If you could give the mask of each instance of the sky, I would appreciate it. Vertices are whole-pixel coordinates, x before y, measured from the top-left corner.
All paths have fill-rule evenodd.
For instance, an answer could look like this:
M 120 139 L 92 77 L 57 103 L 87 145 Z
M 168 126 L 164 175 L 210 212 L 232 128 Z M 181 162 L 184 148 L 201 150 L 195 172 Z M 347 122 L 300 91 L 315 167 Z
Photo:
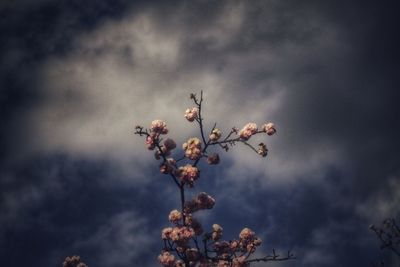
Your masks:
M 263 240 L 263 246 L 257 253 L 263 255 L 275 249 L 284 253 L 290 249 L 298 259 L 268 266 L 369 266 L 383 259 L 389 267 L 399 263 L 391 254 L 379 249 L 379 242 L 368 227 L 388 217 L 400 218 L 400 184 L 399 153 L 400 119 L 398 11 L 395 1 L 380 3 L 373 1 L 214 1 L 38 0 L 17 0 L 0 2 L 0 116 L 0 262 L 5 266 L 61 266 L 65 256 L 79 254 L 90 267 L 158 266 L 157 257 L 162 247 L 159 231 L 169 225 L 168 213 L 179 206 L 179 194 L 173 182 L 158 172 L 158 163 L 146 148 L 143 139 L 133 134 L 135 125 L 148 126 L 153 119 L 165 120 L 170 131 L 168 135 L 180 144 L 199 133 L 197 127 L 184 119 L 184 109 L 194 106 L 188 96 L 203 90 L 205 127 L 209 130 L 215 121 L 225 134 L 234 126 L 240 128 L 248 122 L 262 123 L 271 121 L 276 124 L 277 134 L 273 136 L 258 136 L 251 141 L 267 143 L 269 155 L 263 159 L 240 144 L 225 152 L 220 150 L 221 164 L 217 166 L 200 165 L 202 175 L 195 187 L 187 192 L 189 197 L 205 190 L 217 200 L 214 209 L 198 214 L 206 230 L 214 223 L 222 225 L 226 239 L 236 238 L 242 227 L 251 227 Z

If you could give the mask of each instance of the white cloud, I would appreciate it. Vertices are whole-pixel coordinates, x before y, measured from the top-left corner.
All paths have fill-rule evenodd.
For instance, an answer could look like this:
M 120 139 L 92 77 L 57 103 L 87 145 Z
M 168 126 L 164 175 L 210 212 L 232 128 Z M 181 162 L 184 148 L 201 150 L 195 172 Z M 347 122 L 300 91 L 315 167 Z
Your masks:
M 180 143 L 191 135 L 196 134 L 196 128 L 184 121 L 183 110 L 192 105 L 188 97 L 189 93 L 205 89 L 204 114 L 209 128 L 216 120 L 223 131 L 228 131 L 233 126 L 241 127 L 250 120 L 261 124 L 272 119 L 278 126 L 278 136 L 269 139 L 270 155 L 266 162 L 237 147 L 228 155 L 234 162 L 231 173 L 245 175 L 247 171 L 255 171 L 261 176 L 274 177 L 274 182 L 292 182 L 295 177 L 303 175 L 318 176 L 318 170 L 339 158 L 340 151 L 324 143 L 317 143 L 307 151 L 293 152 L 296 148 L 287 145 L 293 131 L 290 125 L 282 125 L 280 121 L 292 84 L 284 80 L 285 75 L 276 74 L 276 70 L 288 71 L 286 59 L 301 60 L 305 54 L 293 54 L 297 47 L 293 44 L 286 44 L 281 48 L 265 45 L 253 49 L 231 52 L 223 49 L 240 40 L 243 24 L 249 14 L 248 7 L 242 4 L 224 5 L 220 14 L 197 29 L 196 33 L 186 32 L 189 28 L 184 23 L 188 11 L 184 8 L 177 9 L 175 16 L 166 16 L 160 21 L 155 12 L 147 11 L 133 17 L 126 17 L 119 21 L 108 21 L 94 31 L 77 37 L 73 51 L 65 57 L 54 58 L 48 61 L 42 71 L 43 84 L 42 89 L 43 100 L 30 115 L 32 142 L 34 149 L 42 151 L 61 151 L 65 153 L 86 155 L 95 158 L 107 158 L 118 163 L 127 174 L 136 174 L 132 182 L 142 182 L 144 175 L 143 167 L 152 157 L 152 153 L 146 151 L 142 140 L 133 134 L 134 124 L 147 125 L 154 119 L 165 119 L 170 127 L 170 136 Z M 187 62 L 185 45 L 204 42 L 222 52 L 204 62 L 199 54 L 197 62 Z M 251 79 L 252 75 L 261 71 L 272 75 L 259 79 Z M 322 34 L 318 47 L 333 41 Z M 224 66 L 220 71 L 215 66 Z
M 221 12 L 215 21 L 213 21 L 209 27 L 204 27 L 191 38 L 190 42 L 201 42 L 205 43 L 208 49 L 221 49 L 235 41 L 236 38 L 240 38 L 240 36 L 237 36 L 241 29 L 245 15 L 246 10 L 246 6 L 242 3 L 238 3 L 234 5 L 225 5 Z

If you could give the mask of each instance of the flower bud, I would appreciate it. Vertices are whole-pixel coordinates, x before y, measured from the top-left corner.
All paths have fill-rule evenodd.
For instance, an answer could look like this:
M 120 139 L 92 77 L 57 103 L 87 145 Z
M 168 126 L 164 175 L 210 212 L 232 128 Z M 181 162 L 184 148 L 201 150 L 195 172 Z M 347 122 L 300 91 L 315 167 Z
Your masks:
M 162 235 L 161 235 L 163 240 L 166 240 L 170 238 L 170 236 L 171 232 L 172 234 L 173 228 L 169 227 L 165 228 L 162 231 Z
M 212 229 L 213 227 L 212 238 L 215 241 L 219 240 L 222 236 L 223 232 L 223 228 L 219 225 L 217 224 L 213 224 Z
M 179 171 L 178 176 L 182 182 L 186 184 L 190 187 L 193 187 L 195 181 L 198 179 L 200 171 L 195 167 L 189 164 L 179 168 Z
M 147 136 L 146 139 L 146 145 L 149 150 L 154 150 L 155 146 L 155 141 L 153 137 L 149 136 Z
M 257 153 L 263 157 L 266 157 L 268 153 L 268 151 L 267 147 L 264 143 L 260 143 L 258 148 Z
M 159 170 L 160 168 L 160 172 L 164 174 L 169 174 L 175 172 L 177 167 L 176 165 L 176 161 L 172 158 L 168 158 L 167 161 L 161 164 Z
M 151 131 L 157 134 L 167 134 L 168 132 L 168 128 L 167 130 L 166 123 L 164 121 L 160 120 L 156 120 L 152 121 L 150 128 Z
M 177 210 L 172 210 L 169 215 L 169 219 L 172 223 L 177 224 L 182 220 L 182 216 L 181 212 L 180 212 Z
M 248 228 L 243 228 L 239 235 L 240 240 L 241 239 L 248 240 L 253 238 L 255 235 L 255 233 Z
M 216 141 L 221 137 L 222 133 L 219 129 L 214 129 L 211 133 L 209 137 L 210 140 L 212 141 Z
M 253 135 L 257 132 L 258 129 L 256 124 L 254 123 L 248 123 L 239 131 L 239 135 L 241 139 L 246 140 L 247 140 Z
M 192 160 L 196 160 L 200 158 L 202 153 L 201 148 L 201 141 L 197 138 L 193 137 L 195 138 L 190 138 L 187 142 L 182 145 L 184 146 L 182 146 L 185 151 L 185 156 L 190 159 Z
M 260 246 L 262 242 L 262 240 L 261 239 L 257 237 L 257 238 L 254 239 L 253 244 L 256 246 Z
M 175 261 L 175 257 L 170 252 L 166 251 L 162 251 L 162 252 L 158 257 L 159 262 L 164 266 L 170 267 L 174 266 Z
M 242 256 L 234 258 L 232 262 L 232 266 L 235 267 L 242 267 L 247 266 L 246 263 L 246 259 L 245 255 L 242 255 Z
M 176 144 L 174 140 L 170 138 L 168 138 L 164 140 L 163 144 L 165 148 L 165 149 L 169 151 L 174 149 L 176 148 Z
M 186 109 L 185 113 L 185 117 L 189 122 L 193 122 L 194 120 L 198 118 L 198 111 L 199 111 L 197 107 L 192 107 L 194 108 Z
M 216 153 L 214 153 L 210 155 L 207 158 L 207 163 L 211 165 L 215 165 L 219 163 L 220 161 L 219 155 Z
M 262 130 L 268 134 L 270 136 L 276 133 L 276 129 L 274 124 L 270 122 L 268 123 L 267 123 L 262 126 Z

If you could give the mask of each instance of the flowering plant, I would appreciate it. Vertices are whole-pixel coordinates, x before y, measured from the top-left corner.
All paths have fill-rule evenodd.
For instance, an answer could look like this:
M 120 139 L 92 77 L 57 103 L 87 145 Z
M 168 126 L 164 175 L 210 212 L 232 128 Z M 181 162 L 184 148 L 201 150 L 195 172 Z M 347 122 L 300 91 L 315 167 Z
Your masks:
M 271 254 L 261 258 L 252 258 L 251 256 L 262 243 L 261 239 L 249 228 L 244 228 L 240 233 L 237 239 L 229 240 L 222 240 L 223 228 L 217 224 L 213 224 L 211 231 L 204 231 L 202 226 L 193 215 L 199 210 L 212 209 L 216 199 L 204 192 L 199 193 L 193 200 L 185 200 L 185 189 L 194 187 L 200 176 L 198 165 L 201 159 L 205 159 L 209 165 L 217 165 L 221 159 L 217 153 L 209 153 L 207 148 L 218 146 L 226 151 L 237 143 L 243 143 L 262 157 L 266 157 L 268 150 L 266 145 L 262 142 L 256 148 L 248 142 L 253 135 L 264 134 L 270 136 L 276 133 L 276 129 L 274 123 L 265 123 L 259 129 L 255 123 L 248 123 L 240 130 L 234 127 L 229 132 L 226 137 L 222 139 L 222 131 L 216 127 L 216 122 L 207 136 L 204 129 L 202 113 L 203 92 L 199 99 L 194 93 L 189 96 L 194 101 L 195 106 L 186 110 L 184 117 L 190 122 L 197 122 L 200 132 L 200 138 L 193 137 L 183 144 L 184 155 L 177 159 L 171 157 L 171 153 L 176 147 L 176 142 L 169 138 L 161 138 L 169 132 L 166 123 L 161 120 L 153 120 L 149 129 L 139 126 L 135 126 L 135 134 L 145 137 L 145 142 L 148 149 L 155 151 L 155 158 L 160 161 L 160 172 L 171 177 L 180 192 L 181 207 L 171 211 L 168 217 L 172 226 L 163 229 L 161 235 L 163 242 L 163 248 L 157 260 L 164 266 L 175 267 L 201 266 L 205 267 L 212 266 L 225 267 L 229 266 L 240 267 L 248 266 L 253 262 L 281 261 L 295 258 L 289 251 L 286 256 L 280 256 L 273 250 Z M 186 160 L 185 164 L 178 165 L 182 160 Z

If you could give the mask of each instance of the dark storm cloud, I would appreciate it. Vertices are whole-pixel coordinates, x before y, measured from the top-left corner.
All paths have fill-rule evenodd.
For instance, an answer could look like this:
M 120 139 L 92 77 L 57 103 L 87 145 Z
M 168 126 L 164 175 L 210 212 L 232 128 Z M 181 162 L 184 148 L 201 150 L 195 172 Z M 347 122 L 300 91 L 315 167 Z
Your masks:
M 95 266 L 125 266 L 140 260 L 150 266 L 154 260 L 147 249 L 158 250 L 159 229 L 165 224 L 165 219 L 158 215 L 158 211 L 166 214 L 175 203 L 169 202 L 164 191 L 156 195 L 150 193 L 156 191 L 159 185 L 156 184 L 138 187 L 113 185 L 107 185 L 106 180 L 115 180 L 121 173 L 107 162 L 94 162 L 83 159 L 72 159 L 68 157 L 51 155 L 28 160 L 10 168 L 2 170 L 2 199 L 0 207 L 1 215 L 1 257 L 12 266 L 32 265 L 49 266 L 60 264 L 68 254 L 81 254 Z M 136 212 L 138 203 L 147 203 L 140 213 Z M 20 257 L 22 252 L 25 257 Z
M 51 266 L 61 264 L 62 258 L 71 253 L 81 254 L 93 266 L 130 266 L 140 258 L 146 258 L 145 266 L 152 266 L 159 247 L 159 229 L 166 224 L 165 214 L 177 204 L 168 186 L 162 193 L 152 179 L 158 178 L 156 162 L 143 164 L 149 158 L 138 138 L 129 142 L 132 118 L 123 114 L 135 113 L 135 120 L 145 120 L 168 113 L 173 117 L 181 118 L 182 102 L 188 91 L 201 86 L 206 90 L 208 114 L 221 121 L 223 126 L 239 126 L 248 120 L 274 120 L 278 125 L 278 135 L 271 138 L 269 160 L 264 164 L 236 148 L 222 158 L 222 169 L 206 171 L 198 190 L 214 193 L 218 201 L 215 209 L 201 218 L 208 224 L 217 221 L 223 225 L 228 238 L 236 235 L 242 226 L 249 226 L 262 235 L 266 248 L 294 249 L 299 258 L 293 266 L 365 266 L 378 259 L 378 246 L 368 232 L 368 225 L 380 216 L 398 216 L 399 158 L 396 150 L 399 146 L 398 76 L 395 59 L 398 54 L 399 41 L 396 37 L 396 15 L 394 6 L 366 2 L 341 4 L 337 2 L 319 1 L 286 2 L 278 1 L 226 2 L 197 1 L 180 3 L 131 3 L 127 1 L 43 1 L 37 2 L 21 1 L 14 4 L 1 5 L 1 86 L 2 142 L 1 183 L 1 259 L 9 266 L 21 266 L 37 260 L 36 265 Z M 173 134 L 180 139 L 186 138 L 187 126 L 178 126 Z M 138 164 L 140 168 L 128 174 Z
M 19 145 L 12 141 L 18 140 L 22 142 L 27 138 L 23 136 L 24 129 L 19 124 L 26 110 L 30 109 L 32 105 L 40 101 L 40 96 L 37 90 L 40 86 L 40 81 L 37 77 L 37 70 L 48 57 L 54 55 L 63 55 L 72 49 L 71 41 L 76 34 L 90 30 L 107 17 L 119 17 L 127 7 L 123 1 L 103 2 L 89 1 L 83 5 L 80 1 L 14 1 L 2 3 L 0 7 L 1 17 L 0 25 L 1 53 L 1 84 L 2 90 L 1 97 L 2 131 L 1 129 L 2 156 L 9 155 Z M 15 139 L 16 135 L 20 137 Z
M 109 234 L 103 238 L 103 242 L 119 242 L 125 247 L 119 256 L 115 250 L 103 251 L 100 243 L 72 245 L 83 238 L 88 239 L 109 222 L 117 227 L 123 228 L 125 223 L 122 219 L 134 215 L 126 212 L 131 204 L 145 201 L 142 197 L 148 198 L 147 189 L 142 189 L 142 193 L 130 189 L 108 190 L 106 186 L 98 186 L 103 176 L 114 180 L 117 173 L 113 167 L 103 162 L 92 162 L 86 159 L 71 159 L 62 155 L 41 155 L 27 156 L 29 144 L 34 143 L 29 133 L 29 121 L 26 116 L 34 106 L 41 102 L 41 83 L 37 70 L 50 57 L 64 55 L 73 49 L 71 42 L 77 35 L 91 30 L 104 20 L 112 18 L 116 19 L 129 9 L 129 3 L 122 1 L 90 1 L 83 4 L 79 1 L 17 1 L 7 4 L 1 3 L 1 34 L 1 110 L 2 122 L 1 131 L 0 218 L 1 226 L 0 257 L 4 265 L 15 266 L 31 265 L 44 266 L 59 266 L 67 255 L 83 253 L 88 258 L 92 255 L 108 252 L 110 257 L 119 257 L 122 262 L 124 257 L 130 261 L 140 258 L 153 258 L 144 255 L 147 251 L 135 252 L 135 246 L 147 238 L 146 233 L 154 236 L 148 240 L 158 239 L 159 233 L 149 233 L 147 226 L 141 229 L 131 223 L 127 225 L 130 235 L 139 230 L 140 237 L 124 243 L 121 236 Z M 158 223 L 154 215 L 145 216 L 146 224 Z M 106 260 L 99 258 L 102 262 L 92 261 L 98 266 L 109 266 Z M 150 204 L 148 212 L 161 207 L 154 207 Z M 152 222 L 146 222 L 149 217 L 153 217 Z

